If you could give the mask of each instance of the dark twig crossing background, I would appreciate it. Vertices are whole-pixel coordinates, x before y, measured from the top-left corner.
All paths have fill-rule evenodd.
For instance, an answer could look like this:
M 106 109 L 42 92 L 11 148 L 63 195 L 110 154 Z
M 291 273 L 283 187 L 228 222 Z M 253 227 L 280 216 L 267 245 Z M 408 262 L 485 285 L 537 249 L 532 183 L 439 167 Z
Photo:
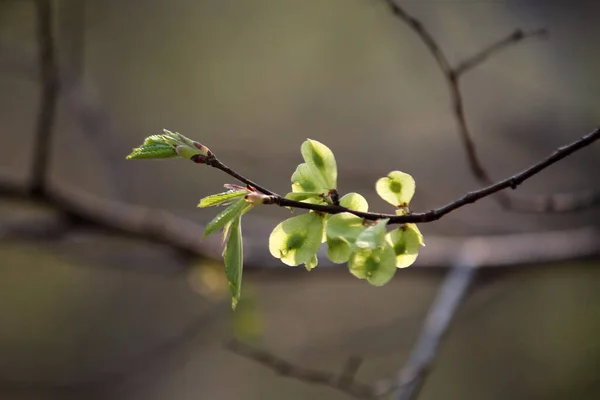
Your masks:
M 51 0 L 37 0 L 35 4 L 37 20 L 37 30 L 36 34 L 38 45 L 40 81 L 41 94 L 39 112 L 36 125 L 36 135 L 34 153 L 31 159 L 32 165 L 32 179 L 30 191 L 35 196 L 42 196 L 46 190 L 51 158 L 51 148 L 59 91 L 59 84 L 53 27 L 54 16 Z
M 424 26 L 422 22 L 412 16 L 401 7 L 396 0 L 382 0 L 387 3 L 392 13 L 416 33 L 433 56 L 445 79 L 450 93 L 451 106 L 458 129 L 472 174 L 483 185 L 491 185 L 494 181 L 478 155 L 472 133 L 467 120 L 461 86 L 461 78 L 467 73 L 480 65 L 498 52 L 529 38 L 544 38 L 548 36 L 548 32 L 544 28 L 528 32 L 518 29 L 505 38 L 494 43 L 452 67 L 446 55 L 437 42 Z M 538 196 L 517 196 L 499 193 L 495 198 L 501 206 L 512 211 L 545 213 L 556 212 L 570 212 L 579 211 L 600 204 L 600 191 L 591 191 L 577 194 L 554 194 Z

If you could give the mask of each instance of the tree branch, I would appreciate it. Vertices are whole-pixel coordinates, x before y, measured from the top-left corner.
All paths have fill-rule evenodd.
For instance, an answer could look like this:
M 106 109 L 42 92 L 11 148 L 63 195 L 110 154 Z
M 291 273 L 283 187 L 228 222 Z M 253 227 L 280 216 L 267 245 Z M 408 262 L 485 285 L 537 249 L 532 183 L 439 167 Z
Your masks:
M 53 30 L 53 13 L 51 0 L 35 0 L 35 6 L 37 19 L 36 30 L 39 52 L 39 70 L 41 77 L 41 95 L 39 111 L 36 123 L 36 133 L 34 153 L 31 160 L 32 178 L 30 190 L 33 196 L 41 196 L 46 190 L 50 159 L 50 154 L 59 90 L 59 80 L 57 68 Z
M 525 32 L 520 29 L 519 28 L 505 38 L 493 43 L 472 56 L 464 60 L 451 70 L 444 73 L 447 74 L 452 71 L 455 76 L 460 77 L 464 74 L 477 67 L 484 62 L 497 53 L 500 52 L 521 41 L 530 38 L 548 38 L 548 31 L 544 29 L 533 30 L 535 31 Z
M 478 155 L 474 141 L 466 117 L 464 102 L 461 90 L 460 79 L 468 72 L 477 67 L 492 56 L 528 38 L 545 38 L 548 34 L 546 30 L 542 29 L 526 32 L 519 29 L 468 58 L 452 67 L 446 55 L 437 42 L 420 21 L 408 13 L 394 0 L 384 0 L 394 15 L 414 31 L 431 53 L 445 78 L 450 95 L 451 106 L 460 136 L 465 149 L 470 170 L 477 181 L 484 185 L 491 185 L 494 181 L 484 166 Z M 574 194 L 552 194 L 544 196 L 524 196 L 514 197 L 504 193 L 499 193 L 494 198 L 505 209 L 513 211 L 543 213 L 574 212 L 600 204 L 600 191 Z
M 410 213 L 406 215 L 401 215 L 355 211 L 339 205 L 323 205 L 306 203 L 288 199 L 256 184 L 239 173 L 226 166 L 213 154 L 207 159 L 202 162 L 220 170 L 240 181 L 253 187 L 265 195 L 264 204 L 275 204 L 282 207 L 290 207 L 311 210 L 331 214 L 337 214 L 347 212 L 367 220 L 389 219 L 389 224 L 419 223 L 426 223 L 438 220 L 447 214 L 464 206 L 509 188 L 515 189 L 528 179 L 555 163 L 600 139 L 600 127 L 593 131 L 573 142 L 559 148 L 552 154 L 526 169 L 503 180 L 476 191 L 469 192 L 461 197 L 439 208 L 427 212 L 415 213 Z
M 416 399 L 428 375 L 433 367 L 433 363 L 442 340 L 446 333 L 461 303 L 466 296 L 475 276 L 478 265 L 471 260 L 473 249 L 468 241 L 462 251 L 459 259 L 448 273 L 428 314 L 416 344 L 412 350 L 408 361 L 398 374 L 393 400 L 411 400 Z
M 377 395 L 372 387 L 356 381 L 354 377 L 356 367 L 356 358 L 348 362 L 341 374 L 301 367 L 283 359 L 265 350 L 259 349 L 238 341 L 234 340 L 225 345 L 227 349 L 243 357 L 247 358 L 265 366 L 281 376 L 292 378 L 311 384 L 327 386 L 340 391 L 358 399 L 375 399 Z M 348 367 L 351 371 L 351 374 L 348 373 Z

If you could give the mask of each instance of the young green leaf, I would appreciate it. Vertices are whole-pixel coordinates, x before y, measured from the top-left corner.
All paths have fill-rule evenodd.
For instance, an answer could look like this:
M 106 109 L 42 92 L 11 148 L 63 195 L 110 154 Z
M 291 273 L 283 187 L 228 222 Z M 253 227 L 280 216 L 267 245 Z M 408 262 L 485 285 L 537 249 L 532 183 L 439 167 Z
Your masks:
M 393 248 L 396 255 L 396 266 L 399 268 L 407 267 L 413 264 L 417 258 L 420 246 L 424 246 L 423 237 L 416 224 L 405 224 L 400 227 L 388 233 L 386 239 Z
M 227 239 L 230 227 L 231 227 L 232 221 L 229 221 L 224 225 L 222 233 L 222 243 L 225 243 L 226 239 Z M 248 203 L 243 209 L 240 214 L 240 217 L 253 208 L 255 206 L 252 204 Z
M 144 140 L 143 145 L 162 144 L 170 144 L 166 142 L 164 136 L 162 135 L 151 135 Z
M 352 193 L 345 194 L 340 200 L 340 205 L 349 209 L 357 211 L 366 212 L 368 211 L 368 203 L 366 199 L 361 195 L 357 193 Z
M 314 212 L 310 212 L 305 214 L 290 218 L 277 225 L 272 232 L 269 239 L 269 250 L 274 257 L 280 258 L 283 263 L 290 266 L 296 266 L 301 264 L 305 264 L 306 268 L 310 269 L 317 265 L 316 254 L 321 244 L 324 227 L 324 217 Z
M 340 264 L 344 263 L 348 261 L 351 254 L 351 248 L 350 244 L 346 238 L 340 237 L 333 237 L 327 236 L 327 241 L 328 251 L 327 255 L 330 260 L 335 263 Z
M 305 163 L 301 163 L 296 169 L 291 178 L 293 192 L 308 192 L 327 193 L 328 191 L 327 186 L 321 175 L 315 170 Z
M 337 166 L 335 158 L 331 150 L 323 144 L 314 140 L 308 139 L 301 145 L 301 152 L 305 161 L 310 167 L 319 172 L 322 177 L 327 189 L 335 189 L 337 185 Z
M 380 246 L 384 243 L 385 239 L 386 231 L 386 225 L 389 219 L 383 219 L 378 221 L 361 232 L 356 239 L 355 244 L 356 247 L 362 249 L 374 249 Z
M 360 279 L 365 279 L 371 284 L 375 286 L 381 286 L 389 282 L 396 272 L 395 257 L 394 251 L 388 242 L 384 242 L 384 244 L 374 249 L 365 248 L 351 254 L 348 264 L 351 273 Z
M 362 219 L 349 213 L 341 213 L 330 217 L 327 222 L 326 233 L 326 239 L 328 247 L 328 258 L 335 263 L 344 263 L 348 261 L 351 253 L 351 246 L 359 235 L 362 232 L 367 228 L 363 223 Z M 365 198 L 359 194 L 355 193 L 348 193 L 340 199 L 340 205 L 353 210 L 366 212 L 368 209 L 368 204 Z
M 335 158 L 331 150 L 323 144 L 315 140 L 308 139 L 301 145 L 301 152 L 305 161 L 309 166 L 320 174 L 325 184 L 325 189 L 336 189 L 337 185 L 337 166 Z
M 333 215 L 328 219 L 326 231 L 328 237 L 334 238 L 341 237 L 353 242 L 360 233 L 366 228 L 363 224 L 363 220 L 361 218 L 349 213 L 342 213 Z M 364 197 L 356 193 L 350 193 L 340 198 L 340 205 L 349 209 L 366 212 L 368 209 L 368 204 L 364 198 Z
M 184 158 L 189 159 L 197 155 L 206 156 L 211 152 L 207 147 L 180 134 L 165 130 L 163 135 L 152 135 L 146 138 L 140 147 L 133 149 L 132 153 L 125 158 L 130 159 L 151 159 L 170 158 L 179 156 Z
M 139 147 L 133 149 L 131 153 L 125 158 L 130 159 L 152 159 L 171 158 L 179 156 L 176 152 L 174 147 L 166 143 L 153 140 L 143 144 Z
M 415 182 L 411 175 L 398 171 L 391 171 L 387 177 L 381 178 L 376 182 L 376 190 L 379 196 L 389 203 L 397 207 L 407 207 L 413 197 L 415 190 Z
M 232 296 L 232 308 L 235 309 L 239 300 L 241 294 L 241 290 L 243 266 L 243 249 L 241 227 L 241 218 L 237 216 L 231 223 L 229 231 L 229 236 L 223 253 L 225 266 L 225 270 Z
M 342 237 L 351 242 L 354 242 L 361 232 L 363 232 L 367 227 L 363 223 L 362 219 L 349 213 L 341 213 L 331 216 L 327 221 L 327 226 L 326 230 L 327 236 L 333 238 Z
M 248 203 L 242 198 L 221 212 L 211 221 L 207 225 L 203 236 L 206 237 L 215 232 L 225 227 L 228 223 L 232 222 L 235 218 L 239 217 L 248 205 Z
M 231 190 L 229 191 L 215 194 L 205 197 L 201 199 L 198 205 L 199 208 L 211 207 L 212 206 L 231 204 L 234 200 L 239 199 L 245 196 L 249 192 L 246 190 Z

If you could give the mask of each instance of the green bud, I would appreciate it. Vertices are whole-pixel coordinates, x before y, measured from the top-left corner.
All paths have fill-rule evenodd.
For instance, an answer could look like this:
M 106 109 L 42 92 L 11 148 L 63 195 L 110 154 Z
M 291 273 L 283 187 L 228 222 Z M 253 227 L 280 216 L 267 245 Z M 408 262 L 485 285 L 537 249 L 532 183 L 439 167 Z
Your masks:
M 181 157 L 187 159 L 193 159 L 191 158 L 201 153 L 195 148 L 193 148 L 187 145 L 178 145 L 175 149 L 176 153 Z
M 265 203 L 265 201 L 269 196 L 256 192 L 249 192 L 249 193 L 245 195 L 245 200 L 249 203 L 254 205 L 263 204 Z

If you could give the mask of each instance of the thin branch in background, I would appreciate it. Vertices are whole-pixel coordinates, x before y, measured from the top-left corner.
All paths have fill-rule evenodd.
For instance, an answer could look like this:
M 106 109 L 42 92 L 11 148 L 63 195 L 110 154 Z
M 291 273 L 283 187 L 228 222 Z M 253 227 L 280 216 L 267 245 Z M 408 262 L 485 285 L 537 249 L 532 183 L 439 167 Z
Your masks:
M 467 242 L 463 248 L 458 260 L 448 273 L 428 314 L 416 344 L 412 350 L 408 361 L 399 372 L 393 398 L 395 400 L 411 400 L 416 399 L 428 375 L 432 371 L 434 361 L 441 343 L 460 305 L 465 298 L 476 274 L 479 265 L 473 261 L 473 255 L 481 253 L 481 249 L 474 249 L 472 243 Z
M 488 60 L 491 56 L 512 46 L 523 40 L 530 38 L 548 38 L 548 33 L 546 29 L 540 29 L 528 32 L 524 32 L 519 28 L 505 38 L 493 43 L 472 56 L 460 62 L 457 66 L 453 68 L 454 74 L 458 77 L 477 67 L 484 62 Z
M 299 380 L 309 384 L 325 385 L 343 392 L 355 398 L 364 399 L 378 398 L 393 393 L 394 400 L 412 400 L 416 399 L 426 378 L 431 371 L 440 345 L 460 305 L 466 297 L 480 265 L 488 256 L 490 247 L 485 241 L 474 239 L 464 244 L 454 264 L 448 273 L 428 314 L 421 332 L 405 366 L 401 369 L 395 381 L 384 380 L 370 385 L 355 382 L 354 377 L 362 359 L 351 356 L 341 374 L 304 368 L 289 362 L 267 351 L 234 340 L 226 346 L 232 352 L 261 364 L 281 375 Z
M 363 361 L 363 358 L 358 356 L 350 356 L 346 362 L 338 378 L 340 386 L 347 386 L 351 385 L 354 380 Z
M 302 367 L 285 360 L 265 350 L 256 348 L 236 340 L 234 340 L 226 344 L 226 348 L 239 355 L 263 365 L 281 376 L 292 378 L 311 384 L 327 386 L 340 391 L 348 395 L 358 399 L 373 399 L 377 397 L 372 387 L 356 381 L 354 378 L 355 371 L 360 363 L 358 358 L 350 359 L 341 374 Z
M 41 77 L 41 91 L 39 112 L 37 117 L 34 153 L 31 160 L 31 171 L 32 175 L 30 191 L 33 196 L 41 196 L 46 192 L 47 188 L 52 140 L 59 92 L 59 82 L 53 28 L 53 12 L 51 0 L 36 0 L 34 3 L 37 17 L 36 32 L 39 54 L 39 70 Z
M 84 55 L 85 43 L 86 1 L 76 0 L 62 0 L 57 3 L 57 27 L 57 44 L 61 61 L 61 72 L 65 71 L 64 64 L 68 65 L 75 85 L 80 85 L 84 72 L 84 67 L 85 59 Z M 64 87 L 61 87 L 61 91 L 64 95 Z
M 476 148 L 466 117 L 464 102 L 460 84 L 460 79 L 467 73 L 480 65 L 494 55 L 526 39 L 535 38 L 545 38 L 548 34 L 546 30 L 542 29 L 526 32 L 519 29 L 502 39 L 492 44 L 453 67 L 437 42 L 425 27 L 422 22 L 412 16 L 398 4 L 396 0 L 384 0 L 393 14 L 414 31 L 431 53 L 445 78 L 450 94 L 451 106 L 460 136 L 467 155 L 468 164 L 474 177 L 483 185 L 491 185 L 494 181 L 479 157 Z M 551 213 L 559 213 L 580 211 L 600 204 L 600 191 L 590 191 L 576 194 L 552 194 L 541 196 L 514 196 L 504 193 L 499 193 L 494 197 L 502 207 L 509 210 L 522 212 Z

